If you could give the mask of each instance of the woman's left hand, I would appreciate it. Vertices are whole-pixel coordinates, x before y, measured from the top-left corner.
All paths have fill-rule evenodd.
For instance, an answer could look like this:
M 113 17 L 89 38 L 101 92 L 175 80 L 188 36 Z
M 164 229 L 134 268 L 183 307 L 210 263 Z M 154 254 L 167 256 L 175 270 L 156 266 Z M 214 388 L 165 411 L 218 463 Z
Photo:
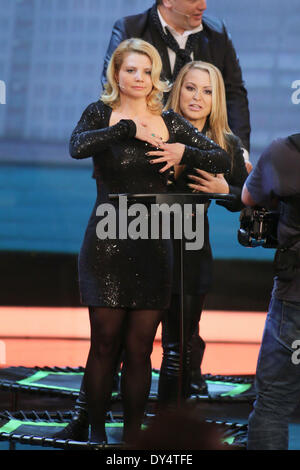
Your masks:
M 187 185 L 193 190 L 207 193 L 211 193 L 228 194 L 229 192 L 229 186 L 225 179 L 223 174 L 217 174 L 215 175 L 202 170 L 196 168 L 197 176 L 193 175 L 188 175 L 189 178 L 195 182 Z
M 173 166 L 179 164 L 183 156 L 185 149 L 185 145 L 180 143 L 164 143 L 162 142 L 160 146 L 160 150 L 147 152 L 147 156 L 151 156 L 160 157 L 150 161 L 151 164 L 162 163 L 167 163 L 160 171 L 162 173 Z

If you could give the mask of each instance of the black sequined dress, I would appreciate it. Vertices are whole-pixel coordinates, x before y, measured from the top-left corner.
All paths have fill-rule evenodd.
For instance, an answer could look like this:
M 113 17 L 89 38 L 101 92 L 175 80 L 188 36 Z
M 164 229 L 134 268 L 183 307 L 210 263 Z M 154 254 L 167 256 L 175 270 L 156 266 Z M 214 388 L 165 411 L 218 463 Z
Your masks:
M 115 307 L 133 309 L 163 309 L 169 306 L 172 285 L 173 249 L 171 240 L 145 238 L 133 239 L 128 236 L 123 238 L 119 237 L 119 199 L 111 200 L 108 194 L 144 193 L 163 193 L 168 191 L 168 172 L 159 173 L 159 169 L 165 164 L 150 164 L 146 152 L 153 149 L 150 145 L 135 138 L 136 128 L 132 120 L 122 120 L 115 125 L 109 126 L 112 109 L 99 100 L 87 107 L 72 134 L 70 142 L 70 155 L 77 159 L 93 157 L 94 171 L 97 187 L 97 198 L 88 223 L 79 256 L 79 285 L 82 304 L 90 306 Z M 169 132 L 169 142 L 180 142 L 186 145 L 182 161 L 215 173 L 227 173 L 230 167 L 230 157 L 213 142 L 207 138 L 181 117 L 171 110 L 161 114 Z M 108 238 L 104 239 L 103 234 L 105 220 L 111 229 L 116 221 L 116 237 L 111 231 Z M 127 218 L 127 228 L 137 218 L 138 214 Z M 149 216 L 145 216 L 150 227 Z M 130 207 L 129 199 L 126 207 Z

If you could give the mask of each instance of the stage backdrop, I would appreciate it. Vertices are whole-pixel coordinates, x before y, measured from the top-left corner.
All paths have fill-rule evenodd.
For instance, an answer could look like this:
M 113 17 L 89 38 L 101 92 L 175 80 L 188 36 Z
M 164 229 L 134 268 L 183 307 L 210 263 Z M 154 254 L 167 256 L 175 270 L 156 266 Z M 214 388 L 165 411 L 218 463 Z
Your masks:
M 0 208 L 0 251 L 47 252 L 77 254 L 95 197 L 95 184 L 91 177 L 91 162 L 87 160 L 81 162 L 72 160 L 68 154 L 68 142 L 71 132 L 85 107 L 91 102 L 97 100 L 101 92 L 100 79 L 104 57 L 113 24 L 119 17 L 143 11 L 153 3 L 149 0 L 0 0 Z M 274 138 L 299 131 L 299 105 L 300 69 L 299 40 L 300 0 L 252 0 L 248 3 L 237 0 L 208 0 L 208 13 L 224 19 L 231 33 L 239 57 L 249 95 L 252 128 L 251 147 L 251 158 L 254 164 L 265 146 Z M 213 203 L 210 212 L 212 241 L 215 257 L 219 259 L 272 259 L 273 250 L 243 248 L 237 244 L 238 214 L 232 214 Z

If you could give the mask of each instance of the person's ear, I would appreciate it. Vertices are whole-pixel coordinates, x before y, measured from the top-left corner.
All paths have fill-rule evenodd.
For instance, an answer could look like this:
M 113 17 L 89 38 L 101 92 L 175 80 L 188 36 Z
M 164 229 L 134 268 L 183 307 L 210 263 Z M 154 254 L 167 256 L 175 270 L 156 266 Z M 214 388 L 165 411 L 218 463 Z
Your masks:
M 172 1 L 170 0 L 162 0 L 162 4 L 165 8 L 170 9 L 173 7 Z

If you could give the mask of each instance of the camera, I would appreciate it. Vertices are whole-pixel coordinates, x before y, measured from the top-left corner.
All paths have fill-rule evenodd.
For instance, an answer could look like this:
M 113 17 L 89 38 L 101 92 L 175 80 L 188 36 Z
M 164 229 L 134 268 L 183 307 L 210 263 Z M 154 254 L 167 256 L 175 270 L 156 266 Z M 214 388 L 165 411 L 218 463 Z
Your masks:
M 240 214 L 240 228 L 238 231 L 238 242 L 245 247 L 254 247 L 277 248 L 278 244 L 277 234 L 277 230 L 279 215 L 278 211 L 272 211 L 259 207 L 245 207 Z

